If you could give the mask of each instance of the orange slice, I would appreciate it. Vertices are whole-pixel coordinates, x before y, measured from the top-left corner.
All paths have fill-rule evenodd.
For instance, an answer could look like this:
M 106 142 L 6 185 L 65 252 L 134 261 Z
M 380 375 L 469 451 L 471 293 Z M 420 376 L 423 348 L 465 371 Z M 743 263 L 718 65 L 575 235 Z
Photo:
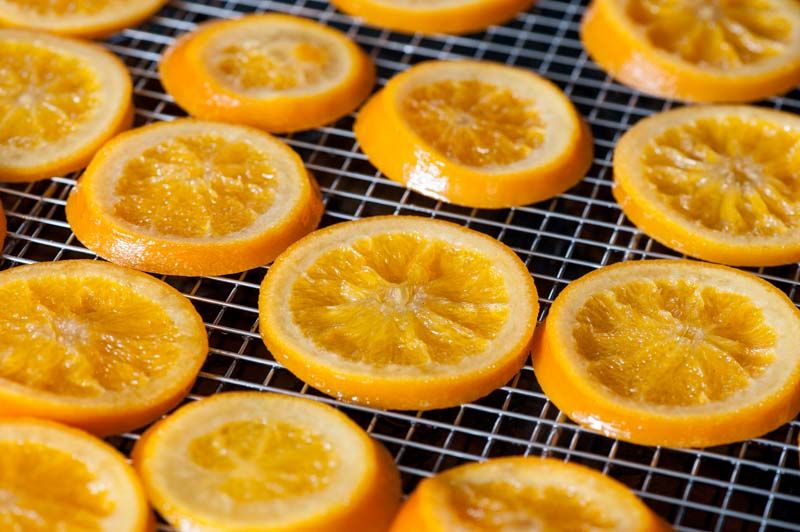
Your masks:
M 207 354 L 207 339 L 202 320 L 191 304 L 173 288 L 147 275 L 106 263 L 80 260 L 21 266 L 0 272 L 0 301 L 14 301 L 13 305 L 0 306 L 0 416 L 32 416 L 56 420 L 104 435 L 130 430 L 147 424 L 177 404 L 189 390 Z
M 800 116 L 756 107 L 738 106 L 707 107 L 690 107 L 658 114 L 640 122 L 625 134 L 616 147 L 614 158 L 614 195 L 628 217 L 645 232 L 663 244 L 683 253 L 711 261 L 734 265 L 761 266 L 792 263 L 800 260 Z
M 133 449 L 133 460 L 153 504 L 168 522 L 182 529 L 200 530 L 300 532 L 386 531 L 396 513 L 401 497 L 399 474 L 388 452 L 343 414 L 328 406 L 305 399 L 290 398 L 274 394 L 249 392 L 221 394 L 186 406 L 149 429 Z
M 205 25 L 178 40 L 166 52 L 160 65 L 161 83 L 179 105 L 195 117 L 250 125 L 272 132 L 289 132 L 319 127 L 333 122 L 356 109 L 370 93 L 375 79 L 374 66 L 365 53 L 341 32 L 309 20 L 280 14 L 248 15 L 237 20 L 217 21 Z
M 794 0 L 718 0 L 710 3 L 693 0 L 657 1 L 647 0 L 594 0 L 585 15 L 581 29 L 581 38 L 588 53 L 604 70 L 627 85 L 652 95 L 698 102 L 739 102 L 756 100 L 783 93 L 800 84 L 800 5 Z
M 68 199 L 66 210 L 67 218 L 77 238 L 98 255 L 119 264 L 155 273 L 181 275 L 216 275 L 244 271 L 270 262 L 291 243 L 314 229 L 319 222 L 323 208 L 316 183 L 305 169 L 299 156 L 282 142 L 259 130 L 241 126 L 189 120 L 177 120 L 143 127 L 118 136 L 99 152 Z
M 168 0 L 137 0 L 133 2 L 126 0 L 0 0 L 0 25 L 11 27 L 20 27 L 41 30 L 57 34 L 80 37 L 104 37 L 128 27 L 134 26 L 148 18 L 163 6 Z
M 0 419 L 0 493 L 2 497 L 0 507 L 0 529 L 10 531 L 54 531 L 143 532 L 155 529 L 153 517 L 150 511 L 141 485 L 134 471 L 119 452 L 97 439 L 81 431 L 43 420 L 25 419 Z
M 665 532 L 672 529 L 659 518 L 624 485 L 587 467 L 555 460 L 524 457 L 508 457 L 460 466 L 422 481 L 402 508 L 390 532 L 467 532 L 590 531 Z
M 527 356 L 538 313 L 537 291 L 528 270 L 510 248 L 484 235 L 449 223 L 417 217 L 388 216 L 344 223 L 313 233 L 291 247 L 271 267 L 262 285 L 259 300 L 261 334 L 271 353 L 291 371 L 312 386 L 345 401 L 396 409 L 430 409 L 457 405 L 484 396 L 507 381 L 520 370 Z
M 561 411 L 579 424 L 617 438 L 641 444 L 680 447 L 699 447 L 725 444 L 760 436 L 796 417 L 800 408 L 800 312 L 782 292 L 754 275 L 722 266 L 683 260 L 625 262 L 598 270 L 570 284 L 554 301 L 533 357 L 534 370 L 543 390 Z
M 480 31 L 492 25 L 505 23 L 521 11 L 528 9 L 535 0 L 333 0 L 330 2 L 348 14 L 362 18 L 371 24 L 385 28 L 404 32 L 439 33 L 464 33 Z
M 75 40 L 22 30 L 0 29 L 0 181 L 13 182 L 32 181 L 74 171 L 83 167 L 105 141 L 131 124 L 133 115 L 131 81 L 124 64 L 113 55 L 98 46 Z
M 468 61 L 432 61 L 415 66 L 390 80 L 385 89 L 376 94 L 359 113 L 354 130 L 362 149 L 372 163 L 388 177 L 426 196 L 469 207 L 496 208 L 527 204 L 546 199 L 565 191 L 582 179 L 592 162 L 593 151 L 591 133 L 568 99 L 555 85 L 531 72 L 490 62 Z

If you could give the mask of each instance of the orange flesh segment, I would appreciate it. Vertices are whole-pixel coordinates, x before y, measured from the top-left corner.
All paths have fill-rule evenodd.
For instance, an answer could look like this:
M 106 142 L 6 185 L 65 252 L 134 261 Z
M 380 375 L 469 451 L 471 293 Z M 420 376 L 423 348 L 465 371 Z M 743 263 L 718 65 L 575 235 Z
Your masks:
M 114 210 L 115 215 L 131 224 L 164 235 L 183 237 L 211 237 L 227 235 L 247 228 L 273 204 L 276 174 L 270 163 L 268 154 L 244 140 L 231 141 L 210 133 L 201 135 L 179 137 L 163 141 L 140 154 L 126 163 L 116 184 Z M 163 209 L 165 197 L 170 198 L 171 209 Z
M 577 312 L 573 335 L 578 353 L 590 374 L 613 393 L 643 403 L 672 406 L 693 406 L 724 400 L 749 386 L 774 360 L 774 349 L 777 340 L 776 332 L 766 325 L 762 311 L 746 297 L 707 286 L 703 287 L 688 281 L 643 280 L 628 283 L 605 290 L 590 297 Z
M 41 147 L 45 144 L 62 140 L 87 120 L 99 103 L 97 97 L 100 88 L 94 74 L 79 60 L 30 42 L 17 42 L 6 40 L 0 42 L 0 149 L 29 150 Z
M 22 9 L 35 11 L 38 15 L 60 15 L 64 16 L 85 15 L 93 15 L 112 8 L 116 5 L 121 5 L 125 2 L 122 0 L 3 0 L 7 3 L 15 5 Z
M 202 468 L 219 490 L 238 502 L 247 503 L 312 495 L 330 485 L 332 472 L 339 466 L 336 455 L 331 449 L 330 443 L 307 429 L 281 422 L 265 423 L 254 421 L 237 421 L 227 423 L 191 441 L 188 448 L 189 458 L 193 463 Z
M 87 467 L 68 453 L 42 444 L 27 442 L 0 441 L 0 530 L 24 530 L 28 532 L 50 532 L 56 529 L 65 532 L 89 532 L 102 530 L 102 521 L 114 511 L 114 505 L 107 490 Z
M 14 305 L 0 306 L 0 337 L 4 346 L 0 353 L 0 378 L 34 389 L 79 398 L 100 397 L 109 392 L 124 392 L 131 386 L 138 387 L 163 375 L 173 361 L 181 357 L 181 343 L 185 336 L 156 303 L 139 295 L 120 283 L 97 277 L 70 278 L 56 277 L 38 277 L 30 279 L 13 281 L 0 286 L 0 301 L 15 301 Z
M 289 302 L 292 317 L 302 332 L 317 345 L 350 360 L 381 367 L 393 364 L 407 365 L 454 364 L 484 351 L 507 321 L 509 299 L 502 276 L 486 256 L 459 248 L 442 240 L 421 237 L 410 233 L 391 233 L 358 239 L 352 245 L 323 253 L 293 285 Z
M 415 87 L 403 100 L 401 112 L 413 131 L 439 152 L 455 162 L 473 167 L 505 166 L 525 159 L 544 141 L 544 127 L 531 103 L 518 98 L 509 89 L 479 80 L 441 80 Z
M 782 127 L 780 123 L 763 120 L 745 120 L 732 115 L 721 117 L 705 118 L 668 129 L 647 145 L 642 156 L 645 179 L 654 185 L 663 201 L 686 218 L 696 221 L 709 229 L 740 235 L 772 236 L 784 234 L 800 228 L 800 137 L 795 130 Z

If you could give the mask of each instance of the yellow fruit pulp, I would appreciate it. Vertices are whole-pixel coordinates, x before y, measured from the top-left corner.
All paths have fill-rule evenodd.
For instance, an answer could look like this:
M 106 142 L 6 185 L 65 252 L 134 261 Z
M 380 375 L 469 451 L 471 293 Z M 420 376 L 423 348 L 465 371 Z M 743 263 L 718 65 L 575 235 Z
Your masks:
M 466 166 L 483 168 L 509 165 L 525 159 L 544 141 L 544 127 L 532 104 L 516 96 L 508 89 L 481 80 L 441 80 L 415 87 L 402 100 L 401 113 L 413 131 L 427 143 L 449 159 Z
M 128 287 L 117 282 L 97 277 L 71 278 L 42 276 L 30 279 L 16 280 L 0 286 L 0 300 L 15 303 L 0 306 L 0 378 L 34 389 L 77 398 L 91 398 L 111 392 L 123 393 L 131 386 L 140 386 L 165 374 L 174 360 L 182 356 L 180 341 L 185 337 L 156 302 L 141 297 Z
M 643 31 L 652 45 L 697 66 L 725 69 L 740 67 L 760 62 L 784 52 L 791 42 L 792 24 L 772 0 L 630 0 L 627 4 L 627 14 Z
M 648 144 L 643 152 L 644 177 L 654 185 L 663 201 L 688 219 L 695 220 L 707 228 L 728 233 L 769 236 L 784 234 L 800 227 L 800 148 L 800 132 L 763 120 L 747 120 L 734 116 L 705 118 L 683 125 L 671 127 Z
M 122 5 L 125 0 L 5 0 L 3 2 L 18 6 L 20 9 L 31 10 L 40 15 L 59 15 L 63 16 L 78 15 L 93 15 L 111 8 L 116 5 Z
M 774 360 L 777 335 L 765 322 L 763 312 L 746 297 L 707 286 L 701 286 L 689 281 L 659 281 L 641 280 L 619 285 L 595 294 L 585 302 L 577 314 L 573 334 L 577 349 L 590 375 L 614 393 L 641 403 L 671 406 L 693 406 L 723 400 L 748 387 Z
M 311 495 L 324 489 L 330 484 L 332 474 L 339 466 L 336 455 L 331 449 L 331 445 L 320 436 L 306 429 L 281 422 L 236 421 L 224 424 L 212 431 L 191 441 L 188 450 L 189 459 L 196 465 L 204 470 L 213 491 L 221 491 L 234 500 L 243 503 L 253 503 Z
M 269 160 L 270 155 L 245 140 L 229 140 L 211 133 L 201 135 L 183 136 L 162 141 L 127 161 L 116 183 L 114 210 L 115 215 L 131 224 L 164 235 L 184 237 L 214 237 L 235 233 L 252 225 L 254 221 L 270 208 L 274 200 L 276 173 Z M 169 198 L 170 209 L 164 209 L 165 198 Z
M 20 443 L 9 441 L 0 441 L 0 529 L 8 531 L 45 532 L 57 530 L 64 532 L 89 532 L 102 530 L 101 522 L 115 510 L 107 489 L 84 464 L 65 452 L 37 443 Z
M 0 157 L 5 152 L 10 157 L 13 153 L 40 148 L 46 144 L 59 141 L 73 132 L 90 117 L 99 104 L 98 95 L 100 89 L 96 76 L 79 60 L 35 43 L 0 39 Z
M 502 275 L 486 256 L 459 248 L 442 240 L 426 238 L 410 233 L 389 233 L 360 239 L 349 245 L 324 253 L 300 276 L 291 289 L 289 304 L 293 319 L 305 336 L 321 347 L 349 360 L 364 362 L 377 366 L 398 365 L 455 364 L 466 358 L 483 352 L 500 331 L 507 319 L 509 298 Z

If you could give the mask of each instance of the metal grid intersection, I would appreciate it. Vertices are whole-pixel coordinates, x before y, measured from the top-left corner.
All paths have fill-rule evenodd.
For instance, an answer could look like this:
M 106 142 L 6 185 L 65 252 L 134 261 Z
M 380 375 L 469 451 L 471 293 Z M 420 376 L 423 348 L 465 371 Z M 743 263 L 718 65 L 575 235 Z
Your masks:
M 134 78 L 137 125 L 185 115 L 162 90 L 155 67 L 162 51 L 177 37 L 209 18 L 229 18 L 256 11 L 276 11 L 313 18 L 342 30 L 369 52 L 378 66 L 380 86 L 394 74 L 423 59 L 471 57 L 502 62 L 534 70 L 560 85 L 590 123 L 595 137 L 596 160 L 587 177 L 567 193 L 540 204 L 513 209 L 489 211 L 455 207 L 419 196 L 382 177 L 360 152 L 352 134 L 352 116 L 327 127 L 286 137 L 321 183 L 327 210 L 322 225 L 379 214 L 412 214 L 449 220 L 491 235 L 517 250 L 534 276 L 541 297 L 543 318 L 552 300 L 567 283 L 603 265 L 630 259 L 676 257 L 674 253 L 643 235 L 624 218 L 610 194 L 611 149 L 621 134 L 642 117 L 674 106 L 673 102 L 647 97 L 612 81 L 587 58 L 576 33 L 587 0 L 544 0 L 506 25 L 468 36 L 427 36 L 398 34 L 357 23 L 321 0 L 174 0 L 148 22 L 112 37 L 106 45 L 126 62 Z M 543 395 L 528 364 L 509 384 L 478 401 L 457 408 L 428 412 L 386 412 L 353 405 L 337 405 L 390 449 L 399 465 L 407 493 L 421 478 L 464 462 L 514 454 L 547 455 L 585 464 L 606 473 L 631 487 L 662 516 L 681 530 L 800 530 L 800 475 L 797 442 L 800 419 L 756 440 L 701 450 L 685 450 L 637 446 L 599 436 L 570 423 Z M 228 390 L 264 390 L 309 397 L 332 404 L 337 402 L 309 388 L 274 361 L 260 340 L 257 329 L 257 295 L 266 268 L 220 277 L 165 279 L 191 299 L 205 320 L 212 349 L 190 398 L 194 399 Z M 78 175 L 70 175 L 28 185 L 0 185 L 0 196 L 7 211 L 10 230 L 0 266 L 4 268 L 39 261 L 95 257 L 78 243 L 65 221 L 64 202 Z M 786 292 L 800 305 L 800 266 L 753 270 Z M 764 105 L 800 112 L 800 90 L 768 101 Z M 126 434 L 110 440 L 127 453 L 137 434 Z

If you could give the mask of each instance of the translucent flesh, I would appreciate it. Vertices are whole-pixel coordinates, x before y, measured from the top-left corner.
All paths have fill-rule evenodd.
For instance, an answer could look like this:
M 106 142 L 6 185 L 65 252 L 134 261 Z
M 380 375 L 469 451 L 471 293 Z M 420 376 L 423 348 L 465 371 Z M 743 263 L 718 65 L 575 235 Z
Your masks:
M 777 3 L 771 0 L 629 0 L 627 13 L 633 21 L 642 27 L 652 45 L 696 65 L 727 69 L 757 63 L 786 51 L 790 45 L 792 30 L 791 23 Z
M 762 120 L 747 120 L 732 115 L 719 118 L 707 118 L 670 128 L 647 145 L 643 153 L 644 177 L 654 184 L 662 200 L 684 217 L 711 229 L 737 235 L 772 236 L 797 231 L 800 226 L 800 131 Z
M 245 140 L 232 141 L 211 133 L 177 137 L 163 141 L 133 157 L 125 164 L 116 184 L 114 210 L 116 216 L 132 224 L 152 231 L 158 234 L 185 237 L 216 237 L 238 232 L 248 227 L 273 205 L 276 175 L 267 153 Z
M 32 10 L 38 14 L 48 16 L 59 15 L 63 16 L 76 15 L 94 15 L 115 6 L 122 6 L 125 0 L 3 0 L 3 3 L 15 5 L 24 10 Z
M 509 165 L 527 158 L 543 141 L 544 135 L 543 126 L 531 103 L 524 101 L 505 88 L 479 80 L 443 80 L 415 87 L 402 101 L 402 113 L 412 129 L 427 143 L 449 159 L 466 166 L 481 167 Z
M 534 486 L 525 484 L 515 479 L 484 482 L 459 481 L 450 483 L 448 490 L 451 508 L 455 510 L 458 520 L 471 531 L 493 531 L 518 532 L 561 530 L 575 532 L 605 530 L 618 530 L 621 524 L 609 516 L 602 504 L 592 500 L 574 489 L 568 489 L 553 485 Z
M 191 441 L 188 451 L 189 460 L 208 472 L 209 485 L 205 488 L 215 493 L 221 491 L 236 501 L 244 503 L 254 503 L 310 495 L 320 491 L 330 484 L 333 472 L 339 467 L 338 460 L 329 443 L 320 436 L 306 429 L 284 423 L 266 423 L 255 421 L 238 421 L 224 424 L 213 431 Z
M 501 274 L 485 256 L 458 248 L 441 240 L 425 238 L 409 233 L 393 233 L 358 239 L 353 245 L 325 252 L 292 286 L 289 305 L 292 317 L 305 336 L 321 347 L 352 361 L 361 361 L 377 367 L 392 364 L 408 365 L 453 364 L 484 351 L 506 322 L 509 298 Z
M 0 300 L 14 303 L 0 306 L 0 378 L 35 389 L 80 398 L 94 397 L 109 392 L 124 393 L 132 387 L 139 387 L 165 374 L 172 363 L 181 357 L 180 346 L 183 334 L 158 305 L 119 283 L 98 277 L 41 277 L 33 279 L 11 281 L 0 286 Z
M 597 293 L 587 300 L 577 314 L 573 335 L 578 351 L 592 377 L 620 396 L 655 405 L 691 406 L 724 400 L 745 389 L 773 362 L 777 334 L 765 323 L 762 311 L 746 297 L 705 285 L 701 286 L 689 281 L 664 281 L 638 280 Z
M 75 131 L 93 114 L 93 110 L 99 105 L 98 93 L 100 89 L 95 75 L 79 60 L 36 44 L 0 39 L 0 155 L 40 148 L 49 143 L 61 141 Z
M 240 90 L 273 90 L 277 91 L 316 86 L 330 78 L 338 67 L 336 57 L 330 53 L 330 46 L 327 42 L 318 41 L 306 33 L 288 31 L 276 32 L 272 31 L 259 38 L 249 38 L 229 45 L 223 48 L 214 59 L 217 73 L 229 85 Z
M 0 529 L 7 531 L 46 532 L 58 531 L 65 532 L 88 532 L 101 530 L 102 520 L 114 512 L 114 504 L 109 499 L 109 491 L 85 465 L 67 453 L 41 444 L 0 441 Z

